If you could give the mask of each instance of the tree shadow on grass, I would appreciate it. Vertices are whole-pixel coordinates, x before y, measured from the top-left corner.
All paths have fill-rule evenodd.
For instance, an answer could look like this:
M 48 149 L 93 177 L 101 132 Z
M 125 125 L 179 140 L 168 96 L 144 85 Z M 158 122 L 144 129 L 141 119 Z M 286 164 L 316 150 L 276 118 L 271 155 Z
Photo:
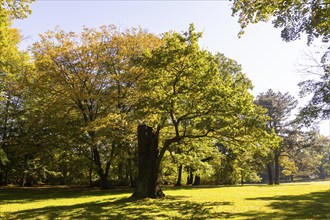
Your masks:
M 252 198 L 247 200 L 261 200 L 272 201 L 268 206 L 276 211 L 272 213 L 258 212 L 252 212 L 244 213 L 237 215 L 244 219 L 254 220 L 267 219 L 285 219 L 289 220 L 308 219 L 320 219 L 324 220 L 326 219 L 330 219 L 330 190 L 326 190 L 328 191 L 323 191 L 306 194 L 291 196 L 284 196 L 266 197 Z
M 7 215 L 7 219 L 37 219 L 39 218 L 52 220 L 59 219 L 91 219 L 95 220 L 104 219 L 123 219 L 127 220 L 134 219 L 175 219 L 179 220 L 196 219 L 222 219 L 230 217 L 231 213 L 221 212 L 216 213 L 211 210 L 215 206 L 233 205 L 231 202 L 205 202 L 203 203 L 189 202 L 186 197 L 176 196 L 167 196 L 166 198 L 160 199 L 153 199 L 135 200 L 125 197 L 117 199 L 112 198 L 96 202 L 91 202 L 73 205 L 67 205 L 51 206 L 14 212 Z
M 281 185 L 270 185 L 261 183 L 259 184 L 253 184 L 235 185 L 199 185 L 195 186 L 191 185 L 175 186 L 168 186 L 168 185 L 161 187 L 166 190 L 168 190 L 167 189 L 172 191 L 189 190 L 211 189 L 218 188 L 241 188 L 245 187 L 260 188 L 268 188 L 272 187 L 274 188 L 283 186 Z M 296 187 L 297 187 L 297 185 L 289 183 L 284 185 L 287 187 L 291 187 L 289 186 Z M 308 185 L 310 184 L 304 184 L 300 183 L 299 186 L 303 186 Z
M 75 188 L 69 188 L 71 189 L 65 188 L 17 188 L 13 189 L 4 189 L 0 190 L 0 199 L 2 204 L 18 203 L 29 203 L 37 201 L 46 200 L 68 198 L 78 198 L 92 196 L 103 196 L 108 194 L 113 195 L 126 193 L 130 193 L 133 191 L 129 189 L 127 190 L 101 190 L 97 189 Z

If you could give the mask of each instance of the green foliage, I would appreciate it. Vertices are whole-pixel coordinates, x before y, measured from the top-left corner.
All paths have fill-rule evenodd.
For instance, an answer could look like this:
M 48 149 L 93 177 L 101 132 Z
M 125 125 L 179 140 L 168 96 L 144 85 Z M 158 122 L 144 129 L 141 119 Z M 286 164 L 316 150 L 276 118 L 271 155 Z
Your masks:
M 161 39 L 140 29 L 132 29 L 120 32 L 113 26 L 105 26 L 98 29 L 85 28 L 81 34 L 66 32 L 58 28 L 41 35 L 41 40 L 33 45 L 31 51 L 33 55 L 35 68 L 24 74 L 17 85 L 25 89 L 24 102 L 18 102 L 17 108 L 10 111 L 17 114 L 20 107 L 23 113 L 17 116 L 25 126 L 20 141 L 25 144 L 23 153 L 14 160 L 16 148 L 9 152 L 12 161 L 20 161 L 20 172 L 28 171 L 27 177 L 33 178 L 37 181 L 55 183 L 92 183 L 97 173 L 102 180 L 110 176 L 112 184 L 134 184 L 136 172 L 136 143 L 135 130 L 138 122 L 153 126 L 160 135 L 161 150 L 160 161 L 168 150 L 175 164 L 162 166 L 165 174 L 168 170 L 175 174 L 173 167 L 179 164 L 194 170 L 194 174 L 210 178 L 217 170 L 222 157 L 213 143 L 220 142 L 226 144 L 238 155 L 240 151 L 244 153 L 241 159 L 252 158 L 255 152 L 264 150 L 271 142 L 274 146 L 278 141 L 274 135 L 266 131 L 265 123 L 267 118 L 263 109 L 253 103 L 253 97 L 249 92 L 253 85 L 242 72 L 238 63 L 222 54 L 213 55 L 207 51 L 199 48 L 198 43 L 201 33 L 196 33 L 192 24 L 187 32 L 182 34 L 173 32 L 165 33 Z M 235 169 L 239 170 L 246 169 L 245 177 L 256 171 L 245 163 L 239 163 Z M 3 105 L 9 115 L 10 105 Z M 210 161 L 203 160 L 211 157 Z
M 315 129 L 310 131 L 304 132 L 294 131 L 290 133 L 287 139 L 287 152 L 291 162 L 294 162 L 297 170 L 290 170 L 294 171 L 294 174 L 302 177 L 317 178 L 323 179 L 329 177 L 330 173 L 329 164 L 330 147 L 330 142 L 329 138 L 321 135 Z
M 330 92 L 329 85 L 329 48 L 328 44 L 330 36 L 330 4 L 329 0 L 279 0 L 273 1 L 269 0 L 263 1 L 259 0 L 255 1 L 249 0 L 243 1 L 233 0 L 232 11 L 234 15 L 239 15 L 239 22 L 241 26 L 240 36 L 244 33 L 244 29 L 251 23 L 257 23 L 261 21 L 269 21 L 271 18 L 275 28 L 282 28 L 281 35 L 282 39 L 286 41 L 292 41 L 300 38 L 302 34 L 307 34 L 307 42 L 309 46 L 315 38 L 321 37 L 323 42 L 327 44 L 326 51 L 323 56 L 320 63 L 322 64 L 324 71 L 319 80 L 309 79 L 299 83 L 301 90 L 301 96 L 312 94 L 312 98 L 304 108 L 300 112 L 300 120 L 303 124 L 308 125 L 312 124 L 315 119 L 329 119 L 329 96 Z
M 319 80 L 312 80 L 312 79 L 301 82 L 299 85 L 301 89 L 300 96 L 306 96 L 312 94 L 312 98 L 311 99 L 306 106 L 305 106 L 300 110 L 298 118 L 299 122 L 305 125 L 311 125 L 317 119 L 325 120 L 330 118 L 330 74 L 329 70 L 330 66 L 328 64 L 327 68 L 327 72 L 326 70 L 323 75 L 321 75 Z
M 225 146 L 221 144 L 217 144 L 218 148 L 221 153 L 221 157 L 220 164 L 217 168 L 215 173 L 213 177 L 214 179 L 214 183 L 219 184 L 231 185 L 240 183 L 241 184 L 248 182 L 260 182 L 261 178 L 259 177 L 258 173 L 263 166 L 265 162 L 266 152 L 267 147 L 263 146 L 256 147 L 252 144 L 246 144 L 239 147 Z
M 6 165 L 9 161 L 6 154 L 2 148 L 0 148 L 0 165 Z
M 26 53 L 19 51 L 18 47 L 21 37 L 17 29 L 11 27 L 11 18 L 20 18 L 19 13 L 23 15 L 25 9 L 19 7 L 27 7 L 23 0 L 21 6 L 18 6 L 18 1 L 1 1 L 0 4 L 0 87 L 0 150 L 1 154 L 0 173 L 0 181 L 3 185 L 3 176 L 7 176 L 5 182 L 10 178 L 17 179 L 17 176 L 22 177 L 25 165 L 25 157 L 33 152 L 33 150 L 27 141 L 28 124 L 27 126 L 26 120 L 28 115 L 26 107 L 26 102 L 27 98 L 26 89 L 24 82 L 27 74 L 32 70 L 32 66 Z
M 240 35 L 244 33 L 244 29 L 251 23 L 266 22 L 273 18 L 272 22 L 276 28 L 282 28 L 281 35 L 282 39 L 286 41 L 292 41 L 300 38 L 302 33 L 307 34 L 308 40 L 308 45 L 312 42 L 314 38 L 321 37 L 327 42 L 330 36 L 330 20 L 329 16 L 330 8 L 330 2 L 327 0 L 275 0 L 268 0 L 264 1 L 260 0 L 255 1 L 249 0 L 242 1 L 238 0 L 233 0 L 232 11 L 234 15 L 239 15 L 239 22 L 241 26 L 241 30 Z
M 86 158 L 94 161 L 96 170 L 105 183 L 109 171 L 119 154 L 123 156 L 131 155 L 131 150 L 129 146 L 134 146 L 136 122 L 132 118 L 132 106 L 136 101 L 136 81 L 139 77 L 139 69 L 133 66 L 134 58 L 139 56 L 147 50 L 157 45 L 160 40 L 155 36 L 138 29 L 131 29 L 120 33 L 115 26 L 103 26 L 99 30 L 86 28 L 80 35 L 72 32 L 67 33 L 58 28 L 54 31 L 49 31 L 41 36 L 41 41 L 34 44 L 32 48 L 36 67 L 36 72 L 31 83 L 31 92 L 35 98 L 31 100 L 33 115 L 38 115 L 37 123 L 42 123 L 40 129 L 47 127 L 49 131 L 43 135 L 52 136 L 52 145 L 56 145 L 59 139 L 63 139 L 71 150 L 81 152 Z M 64 125 L 66 129 L 62 130 Z
M 175 144 L 191 139 L 198 145 L 203 146 L 202 142 L 210 136 L 215 140 L 219 140 L 226 143 L 236 143 L 231 146 L 237 146 L 241 143 L 249 141 L 253 142 L 261 139 L 270 140 L 269 136 L 264 129 L 265 116 L 263 110 L 253 104 L 253 98 L 249 91 L 252 87 L 251 83 L 241 71 L 240 66 L 234 61 L 221 54 L 213 55 L 208 52 L 199 48 L 198 43 L 201 33 L 196 33 L 192 24 L 184 34 L 174 33 L 164 33 L 164 44 L 148 53 L 138 62 L 146 70 L 138 85 L 141 93 L 137 108 L 139 114 L 145 117 L 140 121 L 154 127 L 156 131 L 160 132 L 161 148 L 161 158 L 167 150 L 172 150 Z M 178 149 L 183 145 L 177 144 Z
M 26 18 L 28 14 L 31 14 L 31 11 L 28 5 L 35 1 L 33 0 L 18 0 L 20 1 L 14 0 L 1 0 L 0 3 L 0 11 L 5 10 L 10 14 L 11 18 L 20 19 Z
M 98 29 L 86 28 L 79 34 L 64 31 L 59 28 L 40 35 L 41 40 L 32 46 L 33 61 L 16 47 L 21 39 L 18 30 L 11 28 L 12 19 L 23 19 L 30 13 L 29 5 L 33 0 L 0 0 L 0 184 L 13 183 L 27 185 L 34 183 L 91 185 L 99 181 L 107 183 L 109 177 L 112 185 L 133 185 L 137 174 L 136 125 L 143 123 L 153 127 L 156 133 L 160 135 L 161 180 L 171 183 L 176 181 L 179 165 L 202 178 L 207 183 L 234 183 L 260 180 L 256 172 L 267 161 L 272 149 L 283 150 L 291 140 L 282 141 L 277 135 L 283 135 L 287 115 L 296 104 L 289 94 L 272 93 L 259 98 L 260 104 L 268 109 L 268 117 L 265 109 L 255 104 L 251 95 L 252 83 L 245 75 L 237 62 L 220 53 L 214 55 L 198 46 L 198 40 L 203 36 L 191 25 L 186 33 L 168 32 L 159 37 L 136 28 L 120 31 L 114 26 L 104 26 Z M 282 37 L 288 41 L 296 39 L 302 31 L 309 34 L 309 43 L 313 37 L 323 36 L 326 40 L 328 27 L 324 14 L 329 4 L 314 0 L 312 7 L 292 5 L 287 1 L 274 2 L 269 7 L 269 2 L 234 1 L 233 12 L 241 15 L 242 30 L 250 23 L 266 20 L 272 15 L 277 16 L 274 22 L 275 26 L 285 26 Z M 285 174 L 301 172 L 310 175 L 328 176 L 329 170 L 327 159 L 329 151 L 323 146 L 316 149 L 309 147 L 305 151 L 296 153 L 300 157 L 281 162 Z M 316 92 L 306 112 L 323 117 L 328 117 L 328 69 L 321 82 L 309 81 L 302 83 L 305 92 Z M 313 23 L 305 18 L 298 28 L 294 20 L 311 12 Z M 226 149 L 221 152 L 216 143 L 221 143 Z M 295 166 L 304 168 L 296 172 Z M 308 141 L 304 140 L 304 144 L 311 145 Z
M 267 115 L 269 116 L 268 127 L 269 130 L 274 130 L 276 134 L 281 135 L 282 132 L 284 132 L 285 127 L 289 125 L 287 120 L 289 117 L 292 110 L 296 107 L 298 102 L 297 101 L 293 96 L 289 95 L 289 93 L 281 94 L 283 93 L 279 92 L 276 93 L 270 89 L 265 93 L 262 93 L 257 96 L 256 100 L 256 104 L 257 104 L 267 109 Z

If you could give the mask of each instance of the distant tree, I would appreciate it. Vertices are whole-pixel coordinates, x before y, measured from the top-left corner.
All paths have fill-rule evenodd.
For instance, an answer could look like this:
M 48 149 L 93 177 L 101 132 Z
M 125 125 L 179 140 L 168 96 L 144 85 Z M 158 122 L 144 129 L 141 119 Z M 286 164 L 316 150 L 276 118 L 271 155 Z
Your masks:
M 177 180 L 175 186 L 182 186 L 182 175 L 184 168 L 188 168 L 189 171 L 193 170 L 192 174 L 195 174 L 195 179 L 197 177 L 210 176 L 214 171 L 218 167 L 213 167 L 209 162 L 213 160 L 220 160 L 220 156 L 219 152 L 214 144 L 211 140 L 205 140 L 202 142 L 192 140 L 188 140 L 182 141 L 179 146 L 174 144 L 170 147 L 169 151 L 172 158 L 174 162 L 178 165 Z M 189 184 L 193 184 L 193 177 Z
M 283 94 L 280 92 L 275 93 L 273 90 L 269 89 L 266 93 L 262 93 L 258 95 L 255 102 L 259 105 L 267 109 L 268 111 L 269 120 L 267 124 L 269 130 L 273 130 L 277 135 L 285 139 L 285 130 L 290 124 L 288 118 L 292 110 L 296 107 L 297 103 L 293 96 L 288 93 Z M 279 147 L 274 147 L 272 159 L 267 166 L 269 174 L 271 174 L 271 168 L 274 160 L 275 166 L 275 184 L 279 184 L 280 178 L 280 166 L 279 159 L 281 155 L 285 148 L 283 140 Z M 269 183 L 272 184 L 272 177 L 269 175 Z
M 288 146 L 286 150 L 288 159 L 294 162 L 295 166 L 297 170 L 293 173 L 302 177 L 317 178 L 323 179 L 330 176 L 330 171 L 329 161 L 330 151 L 330 141 L 328 137 L 322 136 L 319 132 L 315 130 L 305 131 L 296 130 L 292 130 L 288 136 L 285 140 L 287 145 Z
M 214 175 L 216 184 L 221 184 L 230 185 L 239 183 L 244 184 L 244 182 L 258 182 L 262 179 L 258 175 L 258 173 L 264 165 L 269 152 L 268 146 L 261 146 L 256 141 L 251 143 L 242 143 L 238 146 L 225 145 L 218 143 L 217 146 L 219 151 L 221 155 L 220 165 L 217 169 Z M 275 136 L 274 139 L 278 139 Z

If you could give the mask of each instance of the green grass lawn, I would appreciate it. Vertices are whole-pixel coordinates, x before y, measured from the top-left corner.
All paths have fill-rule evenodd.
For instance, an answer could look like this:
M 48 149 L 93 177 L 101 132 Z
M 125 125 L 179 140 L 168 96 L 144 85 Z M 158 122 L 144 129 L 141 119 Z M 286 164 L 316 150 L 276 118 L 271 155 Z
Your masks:
M 131 191 L 127 190 L 112 190 L 106 191 L 86 189 L 49 189 L 45 188 L 1 189 L 0 218 L 7 219 L 23 220 L 28 219 L 148 219 L 272 219 L 330 219 L 330 198 L 329 181 L 323 182 L 300 183 L 282 184 L 278 186 L 256 185 L 237 186 L 201 187 L 196 188 L 186 187 L 177 188 L 165 186 L 164 191 L 167 196 L 163 199 L 147 199 L 134 201 L 130 199 Z

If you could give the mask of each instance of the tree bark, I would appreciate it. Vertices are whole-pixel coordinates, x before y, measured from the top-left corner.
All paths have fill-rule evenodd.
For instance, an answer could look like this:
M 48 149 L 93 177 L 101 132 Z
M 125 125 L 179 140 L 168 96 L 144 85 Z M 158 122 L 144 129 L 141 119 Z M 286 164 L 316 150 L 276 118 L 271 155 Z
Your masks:
M 128 177 L 130 184 L 130 185 L 133 189 L 135 186 L 136 178 L 133 171 L 132 165 L 132 161 L 129 157 L 128 162 Z
M 95 147 L 94 149 L 93 147 L 94 164 L 95 162 L 97 172 L 100 178 L 101 182 L 101 189 L 109 189 L 110 187 L 108 180 L 108 170 L 107 172 L 108 167 L 107 165 L 105 172 L 102 167 L 102 166 L 98 149 Z
M 191 166 L 189 169 L 189 174 L 187 178 L 187 185 L 189 185 L 193 183 L 193 174 Z
M 28 173 L 27 168 L 27 157 L 25 154 L 24 159 L 24 165 L 22 173 L 22 182 L 21 186 L 24 187 L 25 187 L 27 180 L 27 171 Z
M 280 154 L 277 150 L 275 153 L 274 159 L 275 163 L 275 184 L 278 185 L 280 184 L 280 167 L 279 160 Z
M 270 163 L 268 163 L 267 166 L 268 173 L 269 185 L 273 185 L 273 181 L 272 168 L 272 164 Z
M 92 187 L 93 185 L 93 177 L 92 179 L 93 175 L 93 166 L 94 164 L 92 160 L 89 167 L 89 186 Z
M 319 178 L 321 179 L 325 179 L 326 178 L 326 174 L 325 174 L 323 166 L 325 164 L 322 163 L 319 167 L 318 169 L 319 173 Z
M 178 175 L 177 184 L 176 182 L 175 186 L 182 186 L 181 182 L 182 176 L 182 170 L 183 166 L 181 163 L 178 169 Z
M 200 185 L 201 184 L 201 180 L 199 175 L 196 175 L 195 178 L 195 180 L 193 184 L 195 186 L 196 185 Z
M 241 170 L 241 184 L 243 187 L 244 183 L 244 178 L 243 174 L 244 174 L 243 170 Z
M 158 175 L 160 166 L 160 162 L 158 146 L 158 132 L 153 132 L 152 128 L 148 126 L 144 125 L 139 125 L 138 128 L 138 175 L 136 185 L 132 198 L 138 199 L 147 198 L 157 198 L 165 196 L 160 187 L 158 181 Z

